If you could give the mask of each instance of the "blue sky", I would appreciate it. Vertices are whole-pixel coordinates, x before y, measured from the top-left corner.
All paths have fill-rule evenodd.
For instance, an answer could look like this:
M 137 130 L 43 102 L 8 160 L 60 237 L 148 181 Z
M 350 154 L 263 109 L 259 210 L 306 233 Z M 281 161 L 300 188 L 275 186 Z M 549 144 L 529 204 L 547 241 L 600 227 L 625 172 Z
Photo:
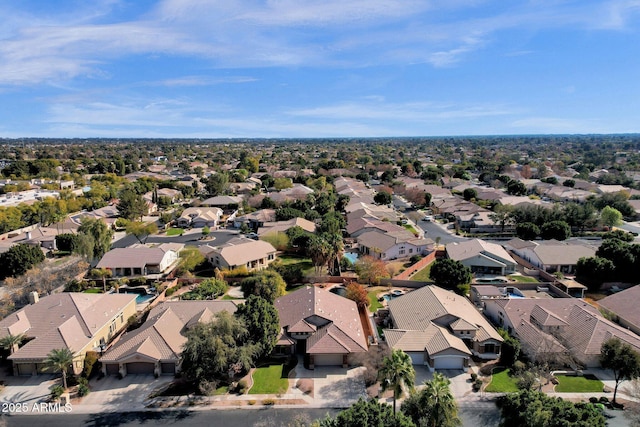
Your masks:
M 347 137 L 640 132 L 640 0 L 589 1 L 519 0 L 161 0 L 11 0 L 0 2 L 0 137 Z

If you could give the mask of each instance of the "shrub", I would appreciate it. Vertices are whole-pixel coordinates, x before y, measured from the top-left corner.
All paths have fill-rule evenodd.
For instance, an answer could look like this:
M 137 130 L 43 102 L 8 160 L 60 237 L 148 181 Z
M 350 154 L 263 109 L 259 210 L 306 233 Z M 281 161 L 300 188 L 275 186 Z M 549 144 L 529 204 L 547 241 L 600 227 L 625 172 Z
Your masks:
M 481 379 L 477 378 L 473 383 L 472 387 L 474 391 L 478 391 L 482 388 L 483 382 Z
M 65 292 L 81 292 L 87 289 L 87 284 L 86 282 L 80 281 L 74 279 L 69 282 L 65 285 Z
M 516 376 L 520 374 L 526 369 L 526 365 L 524 362 L 520 361 L 515 361 L 513 365 L 511 370 L 512 374 Z
M 250 274 L 246 266 L 241 266 L 230 270 L 223 270 L 222 272 L 225 277 L 246 277 Z
M 607 397 L 603 396 L 599 398 L 599 402 L 604 404 L 609 403 L 609 399 Z
M 50 394 L 51 400 L 57 400 L 61 397 L 65 390 L 64 390 L 63 386 L 59 385 L 55 386 L 51 389 L 51 396 Z
M 598 403 L 598 398 L 593 396 L 589 398 L 589 402 L 593 404 Z
M 175 287 L 168 288 L 165 293 L 166 294 L 164 295 L 168 297 L 174 294 L 179 288 L 179 286 L 173 286 Z
M 248 403 L 248 405 L 254 405 L 256 404 L 256 400 L 250 400 L 246 403 Z
M 243 394 L 247 392 L 248 386 L 247 382 L 244 380 L 240 380 L 237 384 L 235 389 L 236 393 L 241 394 Z
M 95 365 L 99 358 L 99 353 L 90 351 L 86 353 L 84 363 L 84 368 L 82 374 L 83 379 L 85 380 L 92 377 L 97 371 L 94 369 Z
M 262 400 L 262 404 L 266 406 L 270 406 L 275 405 L 276 402 L 275 399 L 269 398 L 268 399 L 264 399 Z
M 470 376 L 472 382 L 474 382 L 478 379 L 478 375 L 475 373 L 471 373 Z
M 88 386 L 84 384 L 80 384 L 78 387 L 78 396 L 83 397 L 89 394 L 90 390 Z
M 415 264 L 420 261 L 423 257 L 420 255 L 413 255 L 410 259 L 410 261 L 411 265 Z

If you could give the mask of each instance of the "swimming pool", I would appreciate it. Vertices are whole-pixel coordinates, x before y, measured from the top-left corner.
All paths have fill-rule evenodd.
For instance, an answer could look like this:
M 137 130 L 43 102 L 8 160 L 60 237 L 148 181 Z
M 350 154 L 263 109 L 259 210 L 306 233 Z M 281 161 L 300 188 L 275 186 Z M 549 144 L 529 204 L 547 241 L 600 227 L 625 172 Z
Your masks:
M 139 294 L 136 298 L 136 304 L 141 304 L 149 302 L 155 298 L 157 296 L 155 295 L 148 295 L 150 294 L 145 295 Z
M 344 254 L 343 257 L 348 259 L 352 264 L 355 264 L 357 262 L 358 258 L 358 254 L 349 252 Z

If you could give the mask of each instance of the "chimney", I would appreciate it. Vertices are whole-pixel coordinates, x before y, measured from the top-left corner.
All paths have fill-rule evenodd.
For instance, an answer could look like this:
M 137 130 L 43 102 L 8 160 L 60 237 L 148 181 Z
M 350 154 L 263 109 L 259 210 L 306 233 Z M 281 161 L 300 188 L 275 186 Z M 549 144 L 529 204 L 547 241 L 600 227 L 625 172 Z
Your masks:
M 31 231 L 27 231 L 26 234 L 26 240 L 31 240 L 32 236 Z
M 39 295 L 37 291 L 32 291 L 34 292 L 30 292 L 28 296 L 30 304 L 35 304 L 39 302 Z

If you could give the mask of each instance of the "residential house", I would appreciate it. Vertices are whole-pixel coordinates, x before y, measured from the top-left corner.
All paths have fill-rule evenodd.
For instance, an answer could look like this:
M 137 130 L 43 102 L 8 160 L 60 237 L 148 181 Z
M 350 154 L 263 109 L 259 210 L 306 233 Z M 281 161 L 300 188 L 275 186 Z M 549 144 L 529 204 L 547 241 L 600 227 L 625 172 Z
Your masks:
M 297 226 L 310 233 L 315 233 L 316 229 L 316 224 L 313 222 L 300 217 L 284 221 L 268 222 L 264 223 L 262 227 L 258 229 L 258 233 L 260 236 L 268 234 L 272 234 L 281 232 L 285 232 L 290 229 Z
M 602 344 L 610 338 L 615 337 L 628 344 L 636 351 L 640 353 L 640 338 L 631 331 L 604 318 L 597 309 L 581 299 L 572 298 L 484 300 L 484 312 L 486 316 L 520 340 L 523 351 L 530 359 L 562 366 L 566 364 L 586 366 L 588 368 L 600 366 L 599 358 Z
M 234 218 L 234 226 L 237 228 L 241 227 L 243 223 L 247 223 L 250 229 L 256 230 L 260 227 L 264 226 L 265 223 L 276 222 L 275 209 L 261 209 L 251 213 Z
M 416 237 L 411 233 L 406 230 L 394 232 L 385 232 L 378 230 L 372 230 L 362 234 L 356 239 L 358 246 L 360 252 L 365 255 L 370 255 L 382 260 L 391 260 L 399 258 L 410 257 L 413 255 L 423 255 L 433 250 L 434 242 L 430 239 Z
M 179 253 L 185 245 L 177 243 L 165 243 L 157 245 L 148 245 L 136 244 L 126 248 L 115 248 L 104 254 L 95 268 L 103 268 L 111 270 L 114 277 L 124 277 L 160 275 L 164 275 L 170 272 L 177 266 L 179 259 Z
M 236 207 L 242 205 L 244 198 L 241 196 L 227 196 L 223 195 L 221 196 L 217 196 L 209 198 L 201 202 L 201 206 L 218 207 L 224 209 L 228 208 L 230 206 L 234 206 Z
M 14 375 L 35 375 L 46 372 L 51 372 L 46 363 L 47 356 L 53 350 L 67 348 L 73 355 L 72 372 L 77 375 L 83 370 L 86 353 L 100 351 L 101 346 L 106 344 L 122 329 L 126 327 L 128 318 L 136 313 L 135 295 L 125 294 L 58 293 L 40 298 L 35 292 L 30 295 L 31 303 L 0 321 L 0 338 L 10 335 L 24 334 L 28 342 L 12 352 L 8 359 L 12 362 Z
M 414 365 L 425 365 L 432 371 L 439 369 L 458 369 L 467 370 L 472 355 L 482 359 L 491 360 L 499 358 L 503 340 L 497 332 L 475 307 L 464 297 L 436 286 L 429 285 L 388 301 L 388 306 L 392 325 L 392 329 L 385 330 L 385 336 L 391 348 L 404 350 L 411 358 Z
M 222 209 L 215 207 L 191 207 L 184 210 L 181 215 L 177 220 L 177 225 L 180 227 L 187 227 L 202 228 L 206 226 L 212 228 L 216 228 L 223 214 Z
M 450 243 L 446 245 L 447 256 L 452 259 L 460 262 L 471 269 L 474 274 L 483 274 L 504 275 L 513 274 L 516 270 L 516 263 L 503 247 L 497 244 L 477 239 L 467 241 Z
M 276 259 L 276 250 L 269 242 L 241 237 L 230 240 L 224 246 L 216 247 L 212 247 L 208 245 L 198 247 L 215 269 L 232 269 L 244 266 L 250 271 L 265 269 Z
M 505 244 L 505 247 L 532 265 L 549 273 L 558 271 L 564 274 L 574 274 L 578 260 L 583 257 L 591 257 L 595 256 L 596 251 L 595 247 L 581 241 L 559 241 L 555 240 L 541 241 L 533 241 L 525 244 L 519 239 L 513 239 Z M 515 243 L 519 247 L 514 247 Z
M 152 309 L 143 325 L 139 328 L 125 334 L 100 358 L 103 374 L 108 375 L 147 374 L 163 375 L 168 374 L 175 374 L 181 371 L 181 355 L 183 347 L 187 340 L 186 332 L 199 322 L 206 322 L 211 321 L 216 313 L 223 311 L 235 313 L 239 301 L 210 300 L 206 301 L 165 301 Z
M 305 363 L 311 370 L 316 366 L 338 365 L 346 367 L 353 362 L 352 355 L 366 352 L 368 348 L 368 338 L 365 334 L 362 323 L 356 303 L 351 300 L 317 287 L 308 286 L 275 299 L 274 306 L 278 310 L 282 332 L 276 347 L 276 352 L 286 354 L 297 353 L 305 355 Z
M 638 310 L 638 301 L 640 301 L 640 286 L 632 286 L 632 287 L 606 297 L 598 301 L 601 310 L 605 310 L 610 316 L 607 317 L 624 327 L 629 329 L 640 336 L 640 310 Z

